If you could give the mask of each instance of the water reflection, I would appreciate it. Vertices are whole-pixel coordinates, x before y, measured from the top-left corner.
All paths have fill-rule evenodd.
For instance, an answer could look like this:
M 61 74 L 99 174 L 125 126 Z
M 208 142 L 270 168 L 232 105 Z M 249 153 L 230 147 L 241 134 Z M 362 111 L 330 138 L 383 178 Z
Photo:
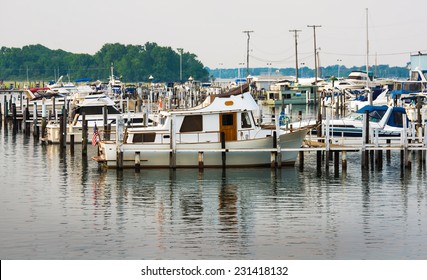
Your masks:
M 96 154 L 96 147 L 88 146 L 88 157 L 81 157 L 81 146 L 76 145 L 74 156 L 67 148 L 62 154 L 58 145 L 42 145 L 32 137 L 10 133 L 2 127 L 0 135 L 1 176 L 7 183 L 0 198 L 0 221 L 3 225 L 0 230 L 0 258 L 54 259 L 58 258 L 73 259 L 231 259 L 425 259 L 427 250 L 427 197 L 426 176 L 423 167 L 415 167 L 400 173 L 399 152 L 392 153 L 392 160 L 381 169 L 361 170 L 359 154 L 348 155 L 348 173 L 344 176 L 323 172 L 318 178 L 315 153 L 306 155 L 304 168 L 295 167 L 278 169 L 263 168 L 233 169 L 206 169 L 202 171 L 190 169 L 141 169 L 139 173 L 132 169 L 119 171 L 101 169 L 97 163 L 90 160 L 90 156 Z M 25 170 L 25 176 L 13 177 L 14 170 Z

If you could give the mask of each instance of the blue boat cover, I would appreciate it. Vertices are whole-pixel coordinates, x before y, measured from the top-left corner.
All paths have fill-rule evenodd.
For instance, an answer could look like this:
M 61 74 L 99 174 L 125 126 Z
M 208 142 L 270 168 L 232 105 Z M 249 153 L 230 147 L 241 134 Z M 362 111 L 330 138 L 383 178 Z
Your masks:
M 91 81 L 91 78 L 81 78 L 74 81 L 78 83 L 79 82 L 87 82 Z
M 379 106 L 375 106 L 367 105 L 356 111 L 358 113 L 364 113 L 366 110 L 370 112 L 375 111 L 387 111 L 388 107 L 387 105 Z

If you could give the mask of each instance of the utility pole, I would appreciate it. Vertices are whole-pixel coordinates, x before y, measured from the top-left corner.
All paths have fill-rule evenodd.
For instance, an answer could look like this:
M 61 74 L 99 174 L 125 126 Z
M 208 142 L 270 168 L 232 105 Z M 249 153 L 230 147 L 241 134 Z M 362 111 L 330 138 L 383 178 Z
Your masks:
M 321 25 L 307 25 L 307 27 L 311 27 L 313 28 L 314 36 L 314 53 L 315 71 L 315 80 L 317 86 L 318 69 L 317 64 L 317 54 L 316 37 L 316 29 L 317 27 L 321 27 Z M 317 88 L 316 86 L 316 90 L 317 92 Z
M 250 33 L 252 33 L 255 31 L 244 31 L 242 32 L 247 34 L 247 54 L 246 71 L 246 76 L 249 76 L 249 45 L 250 37 Z
M 295 29 L 293 30 L 289 30 L 289 32 L 294 32 L 295 42 L 295 55 L 296 61 L 295 68 L 296 78 L 295 82 L 298 83 L 298 76 L 299 78 L 298 71 L 298 55 L 297 44 L 298 46 L 297 40 L 298 36 L 298 32 L 301 32 L 301 30 L 297 30 Z
M 183 48 L 177 48 L 178 52 L 179 50 L 180 56 L 180 82 L 182 82 L 182 60 Z
M 321 27 L 321 25 L 307 25 L 307 27 L 311 27 L 313 28 L 314 36 L 314 52 L 315 72 L 315 85 L 314 89 L 315 99 L 318 94 L 317 80 L 318 74 L 317 59 L 317 55 L 316 36 L 316 29 L 317 27 Z M 319 93 L 318 100 L 319 104 L 318 105 L 318 124 L 320 124 L 322 120 L 321 111 L 321 102 L 322 102 L 320 94 Z M 321 128 L 318 132 L 317 136 L 321 136 Z

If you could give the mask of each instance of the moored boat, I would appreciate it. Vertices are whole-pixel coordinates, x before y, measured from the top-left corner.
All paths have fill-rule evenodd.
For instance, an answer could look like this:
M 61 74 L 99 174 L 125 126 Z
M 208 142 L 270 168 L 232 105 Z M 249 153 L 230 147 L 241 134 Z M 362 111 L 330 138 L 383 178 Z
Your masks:
M 115 132 L 117 116 L 122 116 L 128 125 L 143 125 L 144 112 L 132 112 L 122 113 L 113 100 L 104 94 L 96 94 L 94 95 L 87 95 L 82 102 L 77 104 L 72 113 L 72 122 L 67 124 L 67 132 L 66 130 L 67 137 L 66 141 L 70 143 L 70 135 L 74 135 L 74 140 L 77 144 L 82 142 L 83 121 L 83 115 L 88 124 L 88 130 L 92 131 L 95 125 L 102 130 L 105 124 L 110 128 L 108 132 L 110 134 Z M 60 123 L 56 119 L 47 124 L 46 129 L 47 141 L 50 143 L 60 143 Z
M 274 127 L 262 127 L 256 123 L 253 113 L 259 108 L 249 91 L 249 84 L 239 86 L 230 92 L 214 96 L 208 96 L 202 104 L 194 108 L 183 110 L 163 111 L 159 112 L 159 124 L 151 127 L 127 127 L 124 132 L 122 141 L 99 141 L 99 155 L 96 159 L 103 162 L 109 167 L 133 167 L 137 165 L 144 167 L 196 167 L 202 165 L 206 167 L 218 167 L 267 166 L 271 164 L 273 155 L 278 154 L 276 160 L 281 164 L 293 164 L 297 156 L 297 151 L 285 151 L 286 148 L 300 148 L 308 130 L 306 128 L 290 132 Z

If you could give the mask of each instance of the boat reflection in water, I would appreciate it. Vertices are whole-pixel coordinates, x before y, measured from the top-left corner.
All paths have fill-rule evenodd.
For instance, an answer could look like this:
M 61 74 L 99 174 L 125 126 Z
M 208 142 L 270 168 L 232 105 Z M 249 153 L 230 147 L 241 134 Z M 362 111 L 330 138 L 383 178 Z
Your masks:
M 206 168 L 203 172 L 187 168 L 171 169 L 105 170 L 89 158 L 97 152 L 95 147 L 89 145 L 87 158 L 81 156 L 81 145 L 76 145 L 73 155 L 68 149 L 61 153 L 59 145 L 42 145 L 32 138 L 1 127 L 0 133 L 0 173 L 2 192 L 0 199 L 0 259 L 400 259 L 427 259 L 427 195 L 427 176 L 424 169 L 415 163 L 412 170 L 400 172 L 400 152 L 392 152 L 391 161 L 380 170 L 360 171 L 360 153 L 349 153 L 347 176 L 316 172 L 316 153 L 306 153 L 304 168 L 286 167 L 280 169 L 260 168 Z

